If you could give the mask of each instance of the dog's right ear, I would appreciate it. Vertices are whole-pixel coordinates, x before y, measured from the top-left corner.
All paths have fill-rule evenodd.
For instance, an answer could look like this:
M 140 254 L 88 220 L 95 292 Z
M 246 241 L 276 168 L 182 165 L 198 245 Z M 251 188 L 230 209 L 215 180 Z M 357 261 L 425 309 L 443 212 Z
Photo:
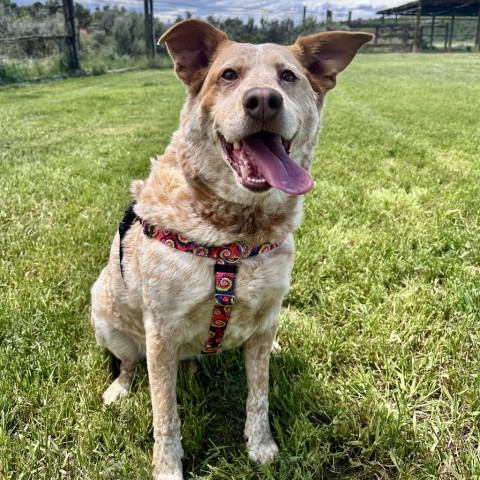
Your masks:
M 227 39 L 227 35 L 223 32 L 205 22 L 194 19 L 189 19 L 178 23 L 165 32 L 159 40 L 158 44 L 166 43 L 167 49 L 175 63 L 175 70 L 177 75 L 183 82 L 189 86 L 199 83 L 205 76 L 212 57 L 220 44 Z

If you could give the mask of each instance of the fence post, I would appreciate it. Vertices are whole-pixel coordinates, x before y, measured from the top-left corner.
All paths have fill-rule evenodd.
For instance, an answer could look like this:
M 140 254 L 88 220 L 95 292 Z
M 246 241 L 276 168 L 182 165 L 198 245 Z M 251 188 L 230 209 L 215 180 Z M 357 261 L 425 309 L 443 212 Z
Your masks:
M 153 0 L 144 0 L 145 29 L 146 52 L 148 56 L 155 57 L 156 51 L 156 47 L 154 27 L 153 4 Z
M 152 57 L 155 58 L 156 54 L 156 44 L 154 22 L 154 15 L 153 0 L 150 0 L 150 32 Z
M 73 0 L 63 0 L 63 7 L 64 11 L 65 23 L 66 32 L 68 36 L 67 41 L 69 56 L 69 61 L 68 68 L 72 70 L 79 70 L 80 68 L 78 40 L 75 18 L 75 13 Z
M 326 15 L 326 22 L 327 26 L 331 24 L 333 20 L 333 14 L 332 10 L 327 10 Z

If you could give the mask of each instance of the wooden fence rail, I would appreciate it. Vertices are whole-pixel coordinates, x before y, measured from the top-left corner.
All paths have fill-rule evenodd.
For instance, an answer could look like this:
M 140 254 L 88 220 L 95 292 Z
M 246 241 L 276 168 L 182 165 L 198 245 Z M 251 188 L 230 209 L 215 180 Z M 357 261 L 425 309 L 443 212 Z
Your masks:
M 69 35 L 56 35 L 50 36 L 38 35 L 34 35 L 32 36 L 19 37 L 5 38 L 0 38 L 0 43 L 14 43 L 24 41 L 37 40 L 35 41 L 42 40 L 63 40 L 71 38 L 71 36 Z

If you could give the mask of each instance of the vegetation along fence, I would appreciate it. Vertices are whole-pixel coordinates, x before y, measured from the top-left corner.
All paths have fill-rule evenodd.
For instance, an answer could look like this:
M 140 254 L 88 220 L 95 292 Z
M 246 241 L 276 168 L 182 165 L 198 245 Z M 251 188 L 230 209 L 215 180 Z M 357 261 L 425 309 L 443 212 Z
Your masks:
M 27 5 L 18 5 L 10 0 L 0 0 L 0 84 L 64 74 L 69 71 L 94 74 L 111 69 L 166 65 L 170 62 L 163 47 L 156 46 L 155 40 L 172 24 L 172 20 L 165 21 L 162 16 L 161 3 L 155 5 L 153 0 L 133 0 L 128 5 L 136 5 L 137 9 L 131 11 L 108 0 L 98 0 L 96 8 L 92 10 L 70 0 L 48 0 Z M 226 32 L 232 40 L 256 43 L 270 42 L 287 44 L 294 42 L 298 36 L 324 30 L 365 30 L 376 34 L 375 42 L 368 46 L 367 51 L 384 51 L 441 50 L 460 51 L 479 49 L 478 31 L 480 23 L 475 16 L 461 17 L 463 10 L 449 17 L 434 15 L 424 7 L 429 2 L 445 2 L 449 0 L 421 0 L 423 9 L 419 11 L 416 2 L 411 3 L 408 10 L 401 8 L 380 12 L 382 17 L 365 20 L 353 20 L 351 12 L 344 21 L 338 21 L 335 12 L 328 10 L 321 16 L 308 14 L 306 6 L 296 19 L 285 16 L 278 19 L 254 12 L 256 20 L 208 16 L 206 20 Z M 183 16 L 178 16 L 175 22 L 192 15 L 187 11 Z M 462 6 L 467 2 L 476 2 L 480 0 L 462 0 Z

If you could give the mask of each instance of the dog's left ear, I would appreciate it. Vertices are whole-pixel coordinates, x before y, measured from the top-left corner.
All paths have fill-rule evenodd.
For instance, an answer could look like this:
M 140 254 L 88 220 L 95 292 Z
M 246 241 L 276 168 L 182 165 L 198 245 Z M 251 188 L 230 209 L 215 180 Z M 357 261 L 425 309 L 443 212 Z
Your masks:
M 369 33 L 357 32 L 351 32 L 334 31 L 330 32 L 324 32 L 299 38 L 294 45 L 288 47 L 297 57 L 300 62 L 306 69 L 309 74 L 309 78 L 313 88 L 317 91 L 325 91 L 334 87 L 336 83 L 336 75 L 345 69 L 350 63 L 361 47 L 373 39 L 375 36 Z
M 226 34 L 207 23 L 196 19 L 188 19 L 175 25 L 162 35 L 157 44 L 166 43 L 167 48 L 171 56 L 175 63 L 175 70 L 178 77 L 186 84 L 190 87 L 200 82 L 204 78 L 212 57 L 220 44 L 228 38 Z

